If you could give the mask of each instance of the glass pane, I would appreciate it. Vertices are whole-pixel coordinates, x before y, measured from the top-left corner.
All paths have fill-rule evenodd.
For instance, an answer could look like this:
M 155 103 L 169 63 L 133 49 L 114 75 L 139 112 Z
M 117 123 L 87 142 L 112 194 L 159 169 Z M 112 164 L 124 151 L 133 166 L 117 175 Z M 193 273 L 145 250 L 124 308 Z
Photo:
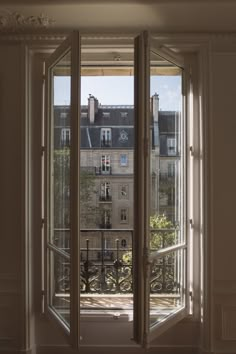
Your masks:
M 149 241 L 150 253 L 176 245 L 180 244 L 184 241 L 183 222 L 183 185 L 182 126 L 182 70 L 166 61 L 151 50 L 150 77 L 150 138 L 151 142 L 150 147 L 150 226 Z M 184 283 L 185 279 L 184 264 L 185 255 L 183 250 L 168 253 L 160 258 L 157 256 L 151 266 L 150 271 L 150 282 L 149 286 L 150 295 L 149 299 L 150 311 L 150 327 L 166 319 L 184 306 Z
M 151 114 L 150 125 L 151 152 L 150 165 L 150 224 L 151 228 L 150 237 L 150 249 L 157 249 L 164 248 L 179 243 L 182 238 L 182 231 L 181 227 L 182 223 L 182 175 L 181 171 L 182 157 L 181 137 L 182 115 L 182 99 L 181 86 L 182 74 L 181 69 L 169 64 L 153 52 L 151 53 L 150 92 L 151 96 L 150 101 Z
M 185 262 L 186 254 L 185 250 L 179 250 L 174 252 L 171 252 L 160 258 L 158 258 L 152 263 L 150 273 L 150 327 L 161 322 L 181 309 L 185 306 Z
M 65 323 L 69 326 L 70 320 L 70 259 L 63 257 L 52 251 L 50 251 L 50 279 L 49 277 L 50 284 L 49 288 L 50 294 L 50 305 L 56 312 Z
M 93 53 L 92 49 L 82 44 L 81 53 L 82 60 L 81 75 L 81 125 L 80 176 L 80 222 L 81 226 L 80 235 L 81 275 L 81 311 L 96 311 L 127 310 L 132 316 L 133 304 L 132 261 L 133 222 L 133 209 L 134 119 L 134 80 L 133 45 L 129 48 L 107 48 L 96 46 Z M 104 330 L 104 339 L 106 334 Z
M 70 252 L 70 157 L 71 151 L 70 147 L 71 139 L 70 98 L 71 66 L 71 52 L 68 52 L 53 68 L 51 72 L 52 92 L 51 115 L 51 125 L 50 129 L 51 143 L 50 159 L 51 163 L 50 180 L 51 193 L 50 208 L 50 242 L 54 244 L 55 246 L 68 253 Z

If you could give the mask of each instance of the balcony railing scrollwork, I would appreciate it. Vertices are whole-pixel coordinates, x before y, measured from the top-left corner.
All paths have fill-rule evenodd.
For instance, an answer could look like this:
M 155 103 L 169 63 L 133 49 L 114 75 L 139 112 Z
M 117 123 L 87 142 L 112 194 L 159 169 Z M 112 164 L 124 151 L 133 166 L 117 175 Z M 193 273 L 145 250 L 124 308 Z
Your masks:
M 133 292 L 133 269 L 132 258 L 133 230 L 118 229 L 86 229 L 80 231 L 80 290 L 82 294 L 128 294 Z M 178 271 L 178 258 L 176 252 L 170 252 L 152 263 L 150 270 L 150 294 L 179 294 L 178 278 L 176 275 Z M 55 294 L 61 293 L 66 294 L 69 290 L 70 284 L 69 280 L 70 276 L 70 271 L 69 260 L 65 259 L 64 263 L 59 262 L 55 267 Z M 173 242 L 179 232 L 174 229 L 172 230 L 152 230 L 152 232 L 158 232 L 159 241 L 159 246 L 163 249 L 169 242 Z M 60 248 L 63 249 L 62 235 L 64 235 L 64 241 L 68 246 L 68 240 L 66 240 L 66 234 L 69 238 L 69 230 L 56 229 L 55 232 L 55 240 L 60 241 Z M 126 239 L 126 243 L 121 241 Z M 69 254 L 68 249 L 64 249 Z

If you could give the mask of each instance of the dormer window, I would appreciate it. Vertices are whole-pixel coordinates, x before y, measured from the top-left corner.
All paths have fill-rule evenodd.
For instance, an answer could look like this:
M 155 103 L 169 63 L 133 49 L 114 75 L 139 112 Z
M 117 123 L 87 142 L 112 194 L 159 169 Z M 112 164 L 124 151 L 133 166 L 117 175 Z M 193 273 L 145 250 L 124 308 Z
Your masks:
M 104 118 L 110 118 L 110 112 L 104 112 L 102 113 Z
M 88 113 L 86 112 L 81 112 L 81 118 L 87 118 L 88 117 Z
M 101 131 L 101 147 L 111 147 L 111 128 L 102 128 Z
M 71 134 L 71 132 L 69 128 L 63 128 L 61 131 L 61 146 L 70 146 Z
M 176 139 L 174 138 L 167 138 L 167 155 L 170 156 L 175 156 L 177 152 L 176 145 Z
M 121 118 L 127 118 L 128 116 L 128 112 L 120 112 L 121 116 Z

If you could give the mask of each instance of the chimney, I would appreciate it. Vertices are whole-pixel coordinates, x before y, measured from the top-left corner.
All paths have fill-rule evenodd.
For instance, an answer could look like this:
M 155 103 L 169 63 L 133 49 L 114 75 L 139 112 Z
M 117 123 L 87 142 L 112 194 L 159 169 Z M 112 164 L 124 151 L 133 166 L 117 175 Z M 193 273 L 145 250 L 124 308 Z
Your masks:
M 156 92 L 151 98 L 151 109 L 153 121 L 154 123 L 158 123 L 158 119 L 159 105 L 159 96 Z
M 155 148 L 155 150 L 157 150 L 159 151 L 160 140 L 159 139 L 159 124 L 158 120 L 159 104 L 159 96 L 156 92 L 151 98 L 151 110 L 153 122 L 153 144 Z
M 98 111 L 98 101 L 94 96 L 90 94 L 88 100 L 88 115 L 90 123 L 93 124 L 95 120 L 95 116 Z

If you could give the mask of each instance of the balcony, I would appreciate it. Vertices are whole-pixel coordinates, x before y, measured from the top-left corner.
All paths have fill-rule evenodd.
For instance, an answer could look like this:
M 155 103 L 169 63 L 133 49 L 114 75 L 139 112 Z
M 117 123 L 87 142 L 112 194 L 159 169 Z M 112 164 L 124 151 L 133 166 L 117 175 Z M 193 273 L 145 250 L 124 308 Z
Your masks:
M 101 196 L 100 194 L 99 199 L 99 201 L 102 202 L 111 202 L 112 200 L 112 196 L 110 195 L 105 195 Z
M 102 229 L 112 229 L 112 224 L 109 222 L 104 223 L 106 222 L 101 222 L 103 223 L 99 224 L 99 228 Z
M 80 231 L 80 277 L 81 309 L 132 309 L 133 299 L 133 267 L 132 258 L 133 230 L 115 229 L 103 230 L 93 229 Z M 178 262 L 174 252 L 164 256 L 151 265 L 150 274 L 150 289 L 151 303 L 154 306 L 165 303 L 169 306 L 176 306 L 180 295 L 180 288 L 176 276 L 176 271 L 178 266 Z M 66 260 L 55 265 L 55 306 L 63 308 L 68 307 L 68 301 L 70 297 L 70 265 L 69 260 Z M 151 232 L 158 232 L 160 238 L 158 242 L 161 248 L 168 246 L 170 238 L 177 237 L 178 231 L 173 230 L 154 230 Z M 58 239 L 63 235 L 67 238 L 66 243 L 68 246 L 69 230 L 55 230 L 55 237 L 58 233 L 57 239 L 60 246 L 64 243 Z M 61 249 L 68 252 L 68 249 Z M 126 239 L 125 243 L 121 241 Z
M 110 167 L 106 169 L 108 170 L 104 170 L 100 167 L 95 167 L 95 174 L 98 175 L 111 175 L 112 173 L 112 168 Z
M 101 140 L 101 147 L 110 148 L 112 145 L 111 140 Z

